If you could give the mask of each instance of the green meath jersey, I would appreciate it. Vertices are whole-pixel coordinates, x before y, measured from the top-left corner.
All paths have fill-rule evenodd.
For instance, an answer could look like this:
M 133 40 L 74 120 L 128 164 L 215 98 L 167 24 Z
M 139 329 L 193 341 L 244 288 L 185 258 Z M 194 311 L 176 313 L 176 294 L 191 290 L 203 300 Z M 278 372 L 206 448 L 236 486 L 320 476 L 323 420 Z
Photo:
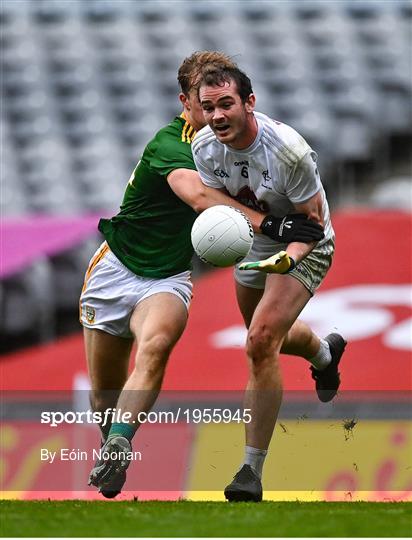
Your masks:
M 196 170 L 191 151 L 191 142 L 195 134 L 193 127 L 188 123 L 182 114 L 160 130 L 148 144 L 130 179 L 118 214 L 110 219 L 100 219 L 99 229 L 103 234 L 110 248 L 121 262 L 134 273 L 141 276 L 153 278 L 164 278 L 190 269 L 193 252 L 190 236 L 192 226 L 197 214 L 173 192 L 167 181 L 168 174 L 178 168 Z

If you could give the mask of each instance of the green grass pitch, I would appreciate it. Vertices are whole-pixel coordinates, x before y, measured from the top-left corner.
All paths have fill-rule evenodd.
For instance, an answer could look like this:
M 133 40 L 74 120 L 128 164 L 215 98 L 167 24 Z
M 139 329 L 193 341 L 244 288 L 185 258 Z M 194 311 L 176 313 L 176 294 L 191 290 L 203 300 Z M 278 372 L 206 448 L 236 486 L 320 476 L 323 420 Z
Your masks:
M 412 535 L 412 503 L 319 503 L 281 502 L 245 503 L 197 502 L 184 501 L 174 502 L 157 502 L 55 501 L 0 501 L 0 528 L 2 536 L 58 537 L 63 536 L 102 537 L 106 536 L 127 537 L 151 536 L 158 537 L 200 537 L 204 536 L 239 537 L 299 537 L 303 536 L 334 537 L 408 537 Z

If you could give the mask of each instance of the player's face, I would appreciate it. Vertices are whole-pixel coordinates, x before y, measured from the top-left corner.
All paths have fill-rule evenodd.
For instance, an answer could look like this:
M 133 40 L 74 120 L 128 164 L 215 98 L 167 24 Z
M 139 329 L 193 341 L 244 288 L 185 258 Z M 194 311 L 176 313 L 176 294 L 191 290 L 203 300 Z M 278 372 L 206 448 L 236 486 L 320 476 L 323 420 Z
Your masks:
M 205 120 L 211 128 L 219 141 L 232 147 L 238 149 L 243 149 L 248 147 L 253 141 L 257 133 L 257 129 L 255 120 L 252 114 L 254 107 L 255 99 L 252 93 L 246 103 L 243 103 L 237 91 L 236 82 L 227 83 L 223 86 L 201 86 L 199 92 L 199 97 Z

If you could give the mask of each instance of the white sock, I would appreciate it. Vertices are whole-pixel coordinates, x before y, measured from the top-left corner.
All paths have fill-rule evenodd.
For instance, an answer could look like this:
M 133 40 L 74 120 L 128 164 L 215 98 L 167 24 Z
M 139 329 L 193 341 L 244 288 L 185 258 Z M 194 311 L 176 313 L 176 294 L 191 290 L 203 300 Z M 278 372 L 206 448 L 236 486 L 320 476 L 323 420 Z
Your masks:
M 244 460 L 243 465 L 250 465 L 257 475 L 261 478 L 262 474 L 263 465 L 267 454 L 267 450 L 263 450 L 248 446 L 245 446 L 245 456 Z
M 318 353 L 313 357 L 308 360 L 316 369 L 321 371 L 327 367 L 331 361 L 331 355 L 329 345 L 324 339 L 320 339 L 320 347 Z

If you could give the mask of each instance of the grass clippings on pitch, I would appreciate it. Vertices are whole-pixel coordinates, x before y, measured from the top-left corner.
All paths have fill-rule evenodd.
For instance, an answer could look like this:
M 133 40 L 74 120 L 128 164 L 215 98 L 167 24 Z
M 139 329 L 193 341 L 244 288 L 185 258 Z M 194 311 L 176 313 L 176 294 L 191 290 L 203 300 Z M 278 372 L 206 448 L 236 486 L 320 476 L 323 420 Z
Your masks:
M 68 537 L 72 536 L 93 537 L 185 537 L 215 537 L 280 537 L 408 537 L 412 535 L 412 503 L 369 503 L 365 502 L 325 503 L 278 502 L 248 503 L 196 502 L 185 501 L 173 502 L 158 502 L 54 501 L 0 501 L 0 528 L 2 536 L 33 537 Z

